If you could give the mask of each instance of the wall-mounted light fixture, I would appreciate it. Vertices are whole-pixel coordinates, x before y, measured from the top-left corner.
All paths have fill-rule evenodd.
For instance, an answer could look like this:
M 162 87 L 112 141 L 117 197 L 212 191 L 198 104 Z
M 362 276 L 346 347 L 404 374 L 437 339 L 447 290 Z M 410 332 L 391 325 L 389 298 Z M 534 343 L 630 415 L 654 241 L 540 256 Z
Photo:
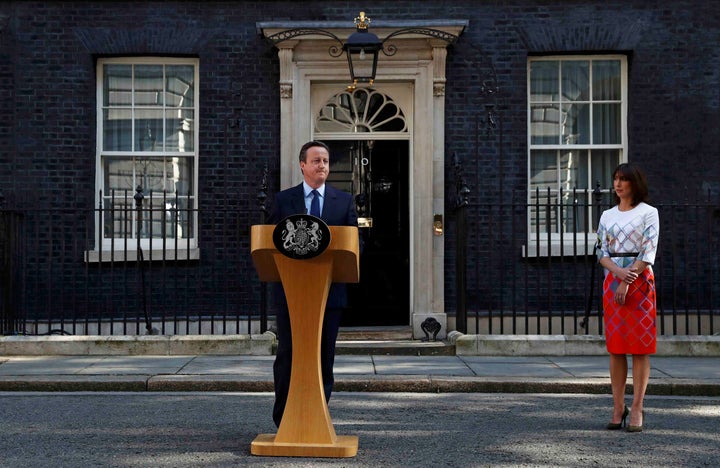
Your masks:
M 380 50 L 387 56 L 393 56 L 397 51 L 397 47 L 388 42 L 392 38 L 403 35 L 423 35 L 442 40 L 450 44 L 457 42 L 458 36 L 441 30 L 422 27 L 410 27 L 398 29 L 382 39 L 369 31 L 370 18 L 365 16 L 365 12 L 361 12 L 355 19 L 356 32 L 350 35 L 345 43 L 335 34 L 325 29 L 310 27 L 289 29 L 267 36 L 267 40 L 275 45 L 299 36 L 316 35 L 324 36 L 333 39 L 339 45 L 332 45 L 327 52 L 333 57 L 338 57 L 346 52 L 349 70 L 352 83 L 349 88 L 354 89 L 358 83 L 367 83 L 372 85 L 376 77 L 378 59 Z
M 433 234 L 436 236 L 442 236 L 444 228 L 443 223 L 443 215 L 441 214 L 434 214 L 433 221 Z
M 355 18 L 356 32 L 349 36 L 343 47 L 347 55 L 348 64 L 353 86 L 356 86 L 358 82 L 373 84 L 376 74 L 379 51 L 383 48 L 382 43 L 376 35 L 368 31 L 370 22 L 370 18 L 366 17 L 364 12 L 360 12 L 359 16 Z

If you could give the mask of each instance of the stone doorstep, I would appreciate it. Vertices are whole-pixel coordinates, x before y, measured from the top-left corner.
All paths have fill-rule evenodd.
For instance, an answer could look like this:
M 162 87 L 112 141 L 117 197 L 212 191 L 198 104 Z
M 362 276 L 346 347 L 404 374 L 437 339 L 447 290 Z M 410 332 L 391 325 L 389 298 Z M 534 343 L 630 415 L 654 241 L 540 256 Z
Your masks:
M 338 342 L 341 343 L 344 341 L 413 341 L 413 332 L 411 327 L 407 326 L 388 326 L 386 327 L 341 327 L 338 336 Z
M 156 335 L 134 336 L 68 336 L 60 335 L 38 336 L 0 336 L 0 356 L 21 355 L 270 355 L 274 354 L 275 336 L 272 332 L 256 335 Z M 338 341 L 338 354 L 438 355 L 479 356 L 541 356 L 606 355 L 604 337 L 595 335 L 465 335 L 453 330 L 446 341 L 426 342 L 418 340 L 382 340 L 344 339 Z M 720 335 L 707 336 L 662 336 L 658 338 L 657 356 L 720 356 Z
M 336 347 L 336 354 L 341 355 L 401 355 L 432 356 L 455 356 L 455 345 L 446 341 L 393 340 L 338 340 Z

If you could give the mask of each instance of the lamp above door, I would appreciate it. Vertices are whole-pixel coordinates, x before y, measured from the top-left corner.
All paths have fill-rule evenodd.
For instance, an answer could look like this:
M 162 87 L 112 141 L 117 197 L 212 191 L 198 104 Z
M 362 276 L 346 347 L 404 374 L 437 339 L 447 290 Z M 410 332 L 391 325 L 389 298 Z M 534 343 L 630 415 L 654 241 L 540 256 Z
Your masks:
M 360 12 L 359 16 L 355 18 L 356 32 L 349 36 L 346 42 L 343 46 L 343 50 L 346 52 L 350 74 L 352 82 L 351 88 L 356 87 L 357 83 L 368 83 L 372 85 L 375 79 L 379 52 L 383 47 L 382 43 L 376 35 L 368 31 L 370 18 L 366 17 L 364 12 Z

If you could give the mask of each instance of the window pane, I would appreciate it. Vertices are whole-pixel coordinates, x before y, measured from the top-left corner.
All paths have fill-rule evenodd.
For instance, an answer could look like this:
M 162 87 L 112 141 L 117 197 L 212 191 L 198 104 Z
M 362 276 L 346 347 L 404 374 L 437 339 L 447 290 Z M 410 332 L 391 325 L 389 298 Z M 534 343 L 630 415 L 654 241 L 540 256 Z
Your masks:
M 131 125 L 132 119 L 132 113 L 130 109 L 103 109 L 103 151 L 132 151 L 132 129 Z
M 135 106 L 163 106 L 163 65 L 135 65 L 135 80 L 134 84 L 135 92 Z
M 562 92 L 563 100 L 578 101 L 576 100 L 585 101 L 589 100 L 589 61 L 562 61 Z
M 168 65 L 165 70 L 166 74 L 166 105 L 169 107 L 194 107 L 194 67 L 189 65 Z
M 562 140 L 562 144 L 588 144 L 590 141 L 590 125 L 589 104 L 564 104 L 563 109 Z
M 380 99 L 383 96 L 375 95 L 377 99 L 373 99 L 373 104 L 377 103 L 383 107 L 375 108 L 371 107 L 368 118 L 368 124 L 370 124 L 374 131 L 393 131 L 398 132 L 407 130 L 406 122 L 403 115 L 402 111 L 395 103 Z
M 585 229 L 587 209 L 585 205 L 587 201 L 588 161 L 588 150 L 583 150 L 563 151 L 560 156 L 560 184 L 561 191 L 559 200 L 561 204 L 559 212 L 561 216 L 558 222 L 565 233 L 581 232 Z
M 540 233 L 541 241 L 547 239 L 541 235 L 556 232 L 557 214 L 557 198 L 558 194 L 557 190 L 550 190 L 546 189 L 532 190 L 530 197 L 530 225 L 531 233 Z
M 165 188 L 166 173 L 172 169 L 166 166 L 164 158 L 136 158 L 135 169 L 137 180 L 137 184 L 141 186 L 146 196 L 151 192 L 158 192 L 162 193 Z
M 573 188 L 577 187 L 579 179 L 582 173 L 581 168 L 584 164 L 577 152 L 569 151 L 565 151 L 560 154 L 560 194 L 559 201 L 561 205 L 559 208 L 559 216 L 558 223 L 565 233 L 571 231 L 574 224 L 574 220 L 573 199 L 574 199 Z
M 177 236 L 179 238 L 194 238 L 195 236 L 193 227 L 194 225 L 195 211 L 192 209 L 193 205 L 193 198 L 180 198 L 178 207 L 174 207 L 173 217 L 173 224 L 178 231 Z
M 572 150 L 565 153 L 568 159 L 568 165 L 576 168 L 576 177 L 573 181 L 573 184 L 567 187 L 570 189 L 576 188 L 585 190 L 584 189 L 588 188 L 588 171 L 590 170 L 589 163 L 589 150 Z
M 166 132 L 165 151 L 192 152 L 194 149 L 194 112 L 191 110 L 175 109 L 166 112 Z
M 133 239 L 132 230 L 134 216 L 133 212 L 134 208 L 134 203 L 133 194 L 131 193 L 126 197 L 122 194 L 115 193 L 115 198 L 109 197 L 104 197 L 104 228 L 103 230 L 105 238 L 115 238 L 116 242 L 120 243 L 127 239 Z
M 123 191 L 128 190 L 131 199 L 135 194 L 134 169 L 134 163 L 132 159 L 128 158 L 121 158 L 103 157 L 104 167 L 104 186 L 106 191 L 105 195 L 110 197 L 115 190 L 114 197 L 124 197 Z
M 135 149 L 138 151 L 163 151 L 163 110 L 156 110 L 147 109 L 143 110 L 136 110 L 135 119 L 135 132 L 137 144 Z
M 567 239 L 572 239 L 574 233 L 578 233 L 587 232 L 588 228 L 587 223 L 587 218 L 588 210 L 587 203 L 588 197 L 587 190 L 570 190 L 562 196 L 562 214 L 563 218 L 562 225 Z M 585 253 L 585 244 L 579 243 L 577 248 L 579 253 Z
M 122 191 L 128 190 L 131 198 L 135 193 L 135 187 L 139 184 L 147 194 L 151 191 L 158 192 L 168 191 L 169 196 L 174 196 L 176 192 L 181 196 L 187 196 L 193 193 L 193 158 L 180 157 L 162 158 L 138 158 L 104 157 L 104 185 L 107 192 L 105 196 L 111 196 L 111 192 L 115 189 L 115 197 L 121 196 Z
M 530 65 L 530 98 L 531 102 L 557 102 L 559 99 L 559 62 L 555 61 L 532 61 Z
M 128 106 L 132 104 L 131 99 L 132 73 L 132 69 L 130 65 L 111 65 L 104 65 L 103 70 L 104 83 L 103 84 L 103 106 L 117 106 L 124 105 Z
M 316 128 L 318 132 L 347 132 L 352 128 L 352 124 L 350 115 L 346 109 L 340 106 L 333 104 L 323 107 L 316 121 Z
M 560 135 L 560 119 L 559 104 L 533 104 L 531 107 L 531 144 L 558 144 Z
M 532 151 L 531 168 L 531 178 L 530 176 L 531 191 L 534 192 L 538 188 L 543 189 L 549 187 L 557 189 L 558 180 L 557 159 L 556 152 L 553 150 Z
M 168 197 L 164 198 L 153 198 L 150 205 L 146 206 L 145 219 L 141 236 L 148 239 L 151 235 L 153 239 L 160 239 L 164 237 L 170 239 L 179 239 L 191 237 L 192 233 L 190 228 L 194 213 L 187 211 L 188 202 L 188 198 L 182 198 Z M 160 244 L 156 245 L 159 249 Z
M 530 190 L 530 216 L 531 232 L 545 234 L 554 232 L 557 218 L 557 210 L 558 182 L 559 173 L 557 152 L 552 150 L 532 151 Z
M 621 131 L 620 127 L 621 117 L 621 104 L 593 104 L 593 144 L 617 144 L 621 143 Z
M 578 186 L 578 181 L 582 174 L 581 167 L 586 165 L 586 161 L 582 161 L 578 152 L 568 151 L 560 153 L 560 166 L 559 170 L 560 182 L 560 188 L 567 192 Z
M 194 164 L 194 159 L 189 157 L 173 157 L 168 159 L 167 166 L 167 176 L 166 189 L 169 196 L 191 196 L 194 190 L 193 184 L 194 178 L 193 172 Z
M 591 189 L 595 189 L 597 183 L 600 183 L 600 187 L 603 189 L 608 189 L 612 188 L 612 178 L 614 169 L 620 164 L 620 150 L 614 149 L 605 149 L 603 150 L 593 150 L 591 154 L 592 185 Z
M 173 225 L 175 216 L 171 201 L 166 198 L 155 196 L 145 202 L 141 235 L 142 238 L 149 238 L 160 239 L 166 236 L 171 232 L 174 232 Z M 160 244 L 156 246 L 159 248 Z
M 597 101 L 602 100 L 621 100 L 621 82 L 620 75 L 621 71 L 620 62 L 617 60 L 600 60 L 593 62 L 593 100 Z

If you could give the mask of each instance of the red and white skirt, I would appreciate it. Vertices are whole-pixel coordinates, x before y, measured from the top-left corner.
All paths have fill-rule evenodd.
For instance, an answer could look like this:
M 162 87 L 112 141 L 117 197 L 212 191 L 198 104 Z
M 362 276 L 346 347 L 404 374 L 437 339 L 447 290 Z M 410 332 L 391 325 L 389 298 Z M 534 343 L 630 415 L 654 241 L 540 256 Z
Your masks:
M 616 290 L 620 283 L 610 272 L 606 275 L 603 286 L 603 302 L 606 343 L 608 352 L 615 354 L 654 354 L 656 350 L 656 293 L 654 276 L 650 268 L 646 268 L 640 276 L 629 286 L 624 305 L 618 305 L 614 299 Z

